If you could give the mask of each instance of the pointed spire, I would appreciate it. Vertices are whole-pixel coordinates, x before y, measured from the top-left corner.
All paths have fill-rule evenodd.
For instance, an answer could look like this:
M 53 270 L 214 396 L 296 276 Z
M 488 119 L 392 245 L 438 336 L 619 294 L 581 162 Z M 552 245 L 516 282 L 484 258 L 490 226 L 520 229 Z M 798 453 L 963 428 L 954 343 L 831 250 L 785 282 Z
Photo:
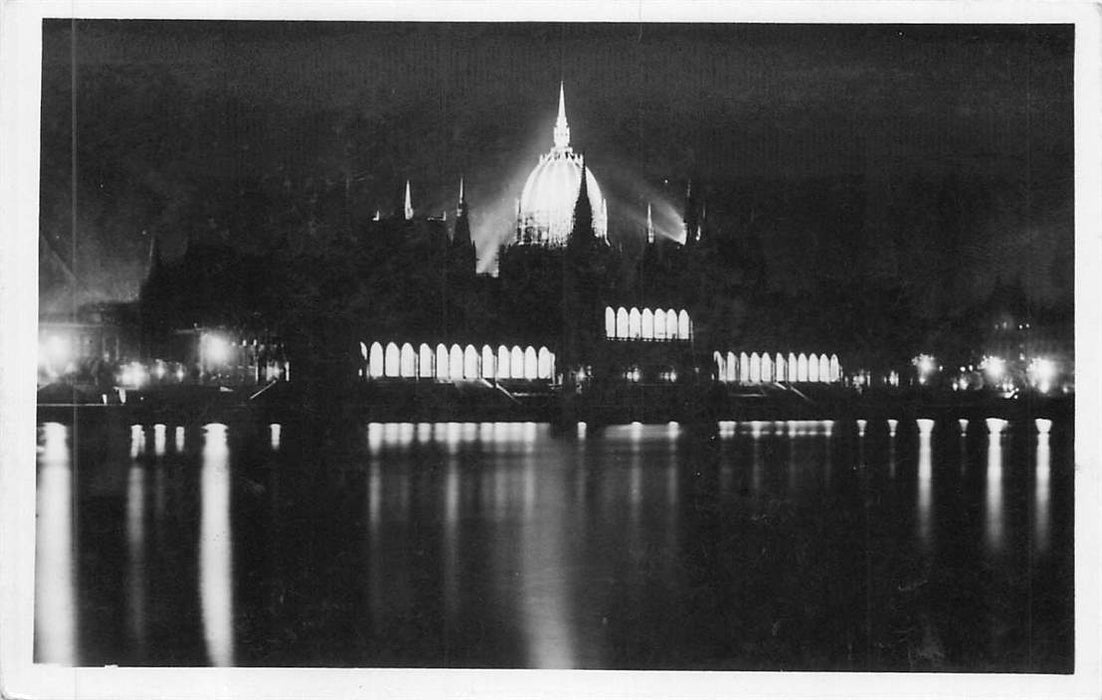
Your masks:
M 150 244 L 146 274 L 147 280 L 155 276 L 162 266 L 162 261 L 159 238 L 155 229 L 150 238 Z
M 556 123 L 554 130 L 554 146 L 555 150 L 561 151 L 568 150 L 570 143 L 570 131 L 567 122 L 565 109 L 564 86 L 560 81 L 560 91 L 558 113 Z
M 570 235 L 571 240 L 582 240 L 582 236 L 588 238 L 594 235 L 593 218 L 591 203 L 588 196 L 587 175 L 583 156 L 581 160 L 581 174 L 579 188 L 573 216 L 573 228 Z
M 411 199 L 411 194 L 410 181 L 407 179 L 405 190 L 404 213 L 404 218 L 410 221 L 413 217 L 413 209 Z
M 650 202 L 648 202 L 647 209 L 647 221 L 646 228 L 647 244 L 654 244 L 655 240 L 655 234 L 653 225 L 652 210 L 652 206 Z
M 459 185 L 459 194 L 457 208 L 457 217 L 461 218 L 467 215 L 464 188 L 464 179 L 461 177 Z

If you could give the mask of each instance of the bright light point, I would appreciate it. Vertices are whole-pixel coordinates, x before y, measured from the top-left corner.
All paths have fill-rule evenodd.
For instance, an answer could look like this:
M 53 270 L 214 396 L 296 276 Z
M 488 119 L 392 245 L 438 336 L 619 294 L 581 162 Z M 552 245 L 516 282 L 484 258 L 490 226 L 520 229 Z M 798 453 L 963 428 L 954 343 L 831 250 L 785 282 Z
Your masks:
M 912 359 L 912 363 L 916 368 L 920 383 L 925 384 L 927 380 L 938 368 L 937 362 L 933 356 L 926 354 L 921 354 Z
M 579 421 L 577 424 L 577 438 L 585 438 L 587 433 L 587 423 L 583 421 Z
M 898 421 L 897 419 L 888 419 L 889 432 L 890 436 L 894 437 L 897 433 Z
M 934 419 L 917 419 L 916 421 L 920 435 L 928 435 L 932 433 L 935 423 Z
M 1043 418 L 1035 419 L 1035 425 L 1039 434 L 1044 435 L 1049 434 L 1052 426 L 1052 420 Z
M 959 419 L 958 422 L 960 429 L 962 435 L 967 433 L 969 423 L 969 419 Z
M 224 338 L 217 335 L 209 334 L 204 336 L 206 356 L 207 361 L 212 364 L 224 364 L 229 360 L 230 354 L 230 343 Z
M 865 419 L 858 419 L 857 422 L 858 432 L 859 436 L 864 436 L 866 431 L 868 421 Z

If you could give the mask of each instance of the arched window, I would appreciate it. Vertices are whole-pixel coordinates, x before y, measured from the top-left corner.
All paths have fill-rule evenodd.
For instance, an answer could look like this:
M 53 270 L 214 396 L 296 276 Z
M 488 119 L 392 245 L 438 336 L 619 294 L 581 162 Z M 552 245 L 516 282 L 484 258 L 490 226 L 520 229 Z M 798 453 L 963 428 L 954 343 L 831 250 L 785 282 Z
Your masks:
M 416 369 L 417 357 L 412 345 L 406 343 L 401 347 L 400 362 L 400 375 L 405 378 L 415 378 L 417 375 Z
M 368 373 L 371 378 L 378 378 L 384 376 L 384 353 L 382 345 L 375 341 L 370 347 L 368 363 Z
M 838 358 L 836 354 L 832 354 L 830 358 L 830 380 L 833 382 L 838 382 L 841 378 L 841 372 Z
M 487 345 L 482 347 L 482 376 L 487 379 L 492 379 L 496 377 L 495 366 L 495 355 L 492 347 Z
M 541 347 L 538 354 L 538 379 L 553 379 L 553 364 L 552 355 L 547 347 Z
M 387 344 L 385 351 L 385 364 L 384 369 L 386 377 L 397 377 L 400 373 L 400 352 L 397 345 L 392 342 Z
M 808 381 L 808 360 L 805 354 L 801 353 L 797 359 L 797 381 L 802 382 Z
M 667 338 L 666 327 L 666 314 L 664 310 L 658 309 L 654 314 L 654 336 L 656 340 L 664 340 Z
M 786 362 L 784 356 L 777 352 L 774 362 L 774 368 L 775 380 L 778 382 L 784 382 L 788 380 L 787 369 Z
M 629 338 L 634 340 L 640 338 L 641 334 L 641 317 L 638 309 L 634 307 L 629 311 Z
M 771 357 L 768 353 L 763 353 L 761 361 L 761 381 L 768 383 L 773 381 L 773 365 Z
M 450 349 L 449 364 L 449 376 L 453 381 L 463 378 L 464 374 L 463 369 L 463 349 L 457 344 L 453 344 Z
M 746 384 L 750 382 L 750 357 L 744 352 L 739 355 L 739 379 L 740 383 Z
M 788 382 L 794 382 L 798 381 L 798 362 L 795 354 L 789 353 L 787 358 Z
M 678 335 L 683 340 L 689 340 L 691 337 L 691 328 L 689 316 L 686 310 L 681 310 L 678 319 Z
M 677 315 L 675 311 L 669 308 L 666 312 L 666 337 L 671 340 L 675 340 L 678 339 L 678 328 Z
M 752 383 L 756 383 L 760 382 L 762 378 L 761 373 L 761 357 L 755 352 L 751 354 L 749 361 L 749 381 Z
M 629 337 L 628 329 L 629 327 L 629 318 L 627 310 L 621 306 L 617 311 L 616 320 L 616 337 L 620 339 L 624 339 Z
M 438 344 L 436 351 L 436 370 L 437 378 L 447 380 L 451 378 L 450 369 L 449 354 L 446 346 L 442 344 Z
M 739 377 L 738 370 L 739 367 L 738 360 L 732 350 L 727 353 L 727 381 L 732 383 L 737 382 Z
M 819 382 L 819 363 L 817 354 L 812 353 L 808 359 L 808 375 L 807 380 L 811 382 Z
M 470 379 L 479 378 L 480 374 L 479 367 L 479 354 L 473 345 L 468 345 L 464 351 L 464 356 L 463 377 Z
M 525 377 L 524 366 L 524 352 L 517 346 L 513 346 L 511 353 L 511 374 L 514 379 L 522 379 Z
M 433 378 L 435 371 L 434 355 L 431 347 L 426 344 L 421 344 L 419 348 L 419 361 L 418 365 L 419 373 L 419 377 L 424 378 Z
M 655 335 L 654 320 L 653 312 L 648 307 L 642 311 L 641 318 L 641 335 L 644 340 L 653 340 Z
M 607 338 L 616 338 L 616 315 L 614 310 L 610 307 L 606 307 L 605 312 L 605 329 Z
M 819 359 L 819 382 L 827 382 L 831 381 L 830 376 L 830 366 L 828 357 L 824 354 Z
M 498 347 L 497 364 L 497 375 L 499 379 L 508 379 L 512 377 L 511 370 L 511 357 L 509 349 L 503 345 Z
M 524 358 L 524 376 L 526 379 L 533 380 L 538 378 L 538 358 L 536 350 L 532 346 L 528 346 L 525 351 Z
M 726 381 L 726 364 L 724 356 L 720 352 L 716 351 L 714 354 L 714 361 L 716 365 L 716 376 L 718 380 L 722 382 Z

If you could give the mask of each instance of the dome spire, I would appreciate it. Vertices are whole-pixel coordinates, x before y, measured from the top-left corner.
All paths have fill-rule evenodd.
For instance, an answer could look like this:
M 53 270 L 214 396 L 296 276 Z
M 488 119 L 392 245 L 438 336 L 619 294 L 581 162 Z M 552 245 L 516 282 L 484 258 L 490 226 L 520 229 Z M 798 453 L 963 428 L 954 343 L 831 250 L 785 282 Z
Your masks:
M 404 218 L 410 221 L 413 217 L 413 209 L 411 199 L 410 181 L 407 179 L 405 191 L 404 214 Z
M 558 112 L 556 123 L 554 130 L 554 145 L 556 150 L 562 151 L 569 148 L 570 140 L 570 132 L 566 117 L 565 109 L 564 88 L 564 83 L 560 80 L 560 90 Z
M 652 207 L 650 202 L 648 202 L 647 211 L 647 220 L 646 229 L 647 243 L 652 245 L 655 241 L 655 235 L 652 216 Z

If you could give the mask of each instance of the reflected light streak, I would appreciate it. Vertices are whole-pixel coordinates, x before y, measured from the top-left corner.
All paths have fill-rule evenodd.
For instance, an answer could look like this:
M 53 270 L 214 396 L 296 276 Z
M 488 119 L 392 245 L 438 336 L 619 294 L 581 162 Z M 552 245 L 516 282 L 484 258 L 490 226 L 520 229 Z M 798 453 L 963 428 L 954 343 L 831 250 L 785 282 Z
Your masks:
M 1039 418 L 1035 420 L 1035 426 L 1038 433 L 1042 435 L 1049 435 L 1053 423 L 1051 419 Z
M 858 435 L 860 437 L 864 437 L 865 435 L 868 422 L 866 419 L 857 419 Z
M 1045 552 L 1048 548 L 1050 513 L 1049 515 L 1050 495 L 1050 451 L 1049 434 L 1045 432 L 1038 436 L 1036 452 L 1035 479 L 1035 487 L 1034 540 L 1038 552 Z
M 175 447 L 176 451 L 182 453 L 185 449 L 185 442 L 186 432 L 184 426 L 178 426 L 175 430 Z
M 762 454 L 760 437 L 760 433 L 753 434 L 753 453 L 751 477 L 751 489 L 754 496 L 760 495 L 762 482 Z
M 380 452 L 383 441 L 383 428 L 381 423 L 372 422 L 367 425 L 367 441 L 370 454 L 375 455 Z
M 833 433 L 834 426 L 835 420 L 825 420 L 821 422 L 823 429 L 824 435 L 828 438 L 832 437 Z
M 279 450 L 281 443 L 281 425 L 277 423 L 273 423 L 269 425 L 270 435 L 270 445 L 272 450 Z
M 416 431 L 416 441 L 421 444 L 425 444 L 431 442 L 432 438 L 432 424 L 430 423 L 421 422 L 417 424 Z
M 896 419 L 888 419 L 887 423 L 889 428 L 889 436 L 894 438 L 896 435 L 899 421 Z
M 1001 441 L 1001 430 L 1003 421 L 989 435 L 986 480 L 986 511 L 985 515 L 986 535 L 990 549 L 994 552 L 1001 551 L 1003 538 L 1003 496 L 1002 491 L 1003 469 L 1003 459 Z M 988 419 L 989 427 L 993 419 Z
M 935 421 L 927 419 L 920 419 L 917 421 L 919 429 L 918 482 L 917 506 L 918 512 L 919 537 L 923 545 L 927 547 L 930 545 L 931 535 L 932 469 L 931 436 Z
M 131 434 L 130 457 L 135 458 L 139 456 L 144 450 L 146 441 L 144 431 L 141 425 L 136 424 L 131 426 Z
M 146 585 L 145 535 L 144 511 L 145 491 L 145 473 L 140 464 L 136 461 L 131 464 L 128 476 L 126 526 L 129 558 L 128 579 L 129 593 L 127 599 L 129 611 L 129 621 L 134 648 L 139 652 L 145 651 L 146 643 L 145 597 Z M 163 426 L 158 426 L 163 439 Z
M 205 427 L 200 484 L 201 494 L 200 553 L 199 572 L 203 627 L 209 661 L 213 666 L 232 666 L 234 662 L 233 604 L 232 583 L 232 541 L 231 536 L 229 454 L 226 425 L 210 424 Z
M 157 456 L 164 456 L 166 449 L 166 426 L 163 424 L 154 424 L 154 454 Z
M 966 436 L 969 424 L 969 419 L 959 419 L 958 423 L 961 435 Z
M 579 421 L 577 424 L 577 437 L 580 439 L 585 439 L 587 432 L 587 423 L 583 421 Z
M 71 461 L 68 447 L 69 429 L 60 423 L 45 423 L 42 429 L 42 446 L 38 461 L 37 522 L 35 589 L 34 653 L 36 662 L 75 665 L 77 661 L 76 645 L 77 615 L 73 553 L 73 518 Z

